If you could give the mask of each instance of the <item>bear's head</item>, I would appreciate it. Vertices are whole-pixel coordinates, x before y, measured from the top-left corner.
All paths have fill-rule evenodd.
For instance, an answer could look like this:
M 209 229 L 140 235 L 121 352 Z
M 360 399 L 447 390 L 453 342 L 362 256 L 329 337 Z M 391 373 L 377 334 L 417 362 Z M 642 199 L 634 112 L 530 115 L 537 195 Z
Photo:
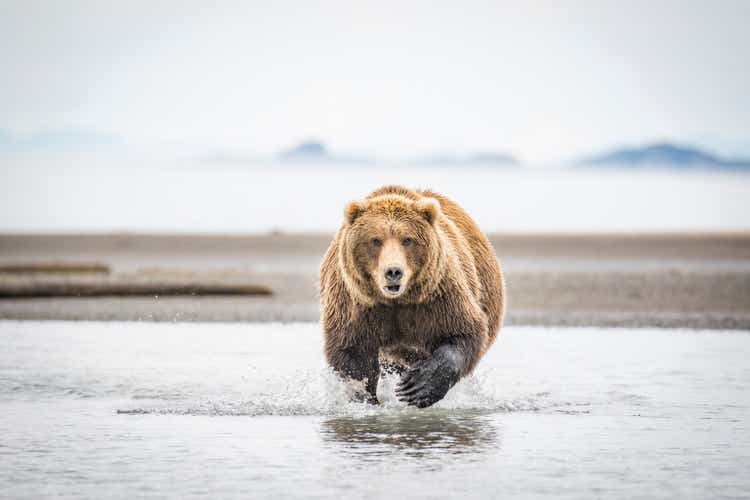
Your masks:
M 415 200 L 399 194 L 384 194 L 379 196 L 350 202 L 346 207 L 339 246 L 339 266 L 348 290 L 357 301 L 365 304 L 386 303 L 416 303 L 422 301 L 435 290 L 441 280 L 445 258 L 442 232 L 439 227 L 443 216 L 438 200 L 424 196 Z

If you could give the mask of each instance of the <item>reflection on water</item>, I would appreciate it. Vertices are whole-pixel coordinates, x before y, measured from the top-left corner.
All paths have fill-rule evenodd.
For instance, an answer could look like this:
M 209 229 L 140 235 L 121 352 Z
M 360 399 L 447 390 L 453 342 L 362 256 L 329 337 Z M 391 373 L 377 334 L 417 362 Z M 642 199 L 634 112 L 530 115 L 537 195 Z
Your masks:
M 345 417 L 329 418 L 322 421 L 320 433 L 326 443 L 339 445 L 341 453 L 363 458 L 397 454 L 407 458 L 435 459 L 444 460 L 447 455 L 463 455 L 482 454 L 500 447 L 499 432 L 489 416 L 476 413 L 453 414 L 441 411 L 415 412 L 417 411 L 361 417 Z

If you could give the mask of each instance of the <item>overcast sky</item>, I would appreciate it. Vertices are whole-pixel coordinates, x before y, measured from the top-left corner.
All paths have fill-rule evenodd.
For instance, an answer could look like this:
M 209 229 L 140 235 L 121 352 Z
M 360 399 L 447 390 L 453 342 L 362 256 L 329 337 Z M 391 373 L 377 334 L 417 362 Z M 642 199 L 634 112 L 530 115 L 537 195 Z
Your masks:
M 19 1 L 0 0 L 0 127 L 18 135 L 53 129 L 72 129 L 117 134 L 135 146 L 175 142 L 269 153 L 306 137 L 322 138 L 338 151 L 359 151 L 389 156 L 434 151 L 507 150 L 531 162 L 550 162 L 612 146 L 661 139 L 696 142 L 726 153 L 750 153 L 750 1 L 485 2 L 251 2 Z

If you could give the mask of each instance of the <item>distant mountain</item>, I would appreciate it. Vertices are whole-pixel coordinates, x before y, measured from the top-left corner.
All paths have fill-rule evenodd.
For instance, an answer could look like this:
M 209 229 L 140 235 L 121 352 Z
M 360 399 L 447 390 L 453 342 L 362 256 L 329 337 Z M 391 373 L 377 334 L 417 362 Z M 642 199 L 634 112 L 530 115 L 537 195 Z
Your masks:
M 475 165 L 498 166 L 519 166 L 520 164 L 517 158 L 511 155 L 502 153 L 485 152 L 468 155 L 446 155 L 444 154 L 430 155 L 415 159 L 410 163 L 421 165 L 454 166 L 468 166 Z
M 326 147 L 322 142 L 312 141 L 307 141 L 293 147 L 280 153 L 279 155 L 279 159 L 284 160 L 322 160 L 330 158 Z
M 374 163 L 375 159 L 364 156 L 331 154 L 328 150 L 324 143 L 317 141 L 306 141 L 282 152 L 278 155 L 278 159 L 283 162 L 298 162 L 302 163 L 306 162 L 315 163 L 365 163 L 369 164 Z
M 750 168 L 750 160 L 734 159 L 726 159 L 694 147 L 665 143 L 656 143 L 639 148 L 627 148 L 619 149 L 603 154 L 582 159 L 576 164 L 580 166 L 607 167 L 613 166 L 628 167 L 640 167 L 657 166 L 677 168 L 712 168 L 741 169 Z

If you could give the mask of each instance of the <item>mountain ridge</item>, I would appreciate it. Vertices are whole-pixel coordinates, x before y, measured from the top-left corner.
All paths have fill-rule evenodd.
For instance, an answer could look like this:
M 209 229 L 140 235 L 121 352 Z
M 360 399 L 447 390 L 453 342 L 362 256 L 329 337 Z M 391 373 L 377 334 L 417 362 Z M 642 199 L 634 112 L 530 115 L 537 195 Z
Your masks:
M 632 147 L 616 148 L 604 153 L 583 158 L 576 162 L 576 166 L 591 167 L 639 167 L 662 166 L 676 168 L 703 168 L 707 167 L 731 169 L 741 169 L 750 168 L 750 159 L 725 158 L 694 146 L 665 142 L 657 142 L 638 147 Z

